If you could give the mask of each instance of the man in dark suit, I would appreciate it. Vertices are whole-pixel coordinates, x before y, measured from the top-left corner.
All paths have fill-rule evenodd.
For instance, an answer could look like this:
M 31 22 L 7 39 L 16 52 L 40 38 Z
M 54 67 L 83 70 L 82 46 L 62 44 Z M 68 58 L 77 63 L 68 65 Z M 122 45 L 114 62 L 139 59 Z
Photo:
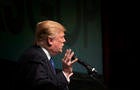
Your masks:
M 62 53 L 63 45 L 64 47 L 64 42 L 66 42 L 65 37 L 64 38 L 66 29 L 59 23 L 54 21 L 48 20 L 40 22 L 37 25 L 35 35 L 35 41 L 34 45 L 28 48 L 22 55 L 18 61 L 19 63 L 19 86 L 21 87 L 20 90 L 22 89 L 25 90 L 68 90 L 68 85 L 70 82 L 70 77 L 73 75 L 72 66 L 78 59 L 72 60 L 71 59 L 74 54 L 74 53 L 71 49 L 67 49 L 65 54 L 62 60 L 62 71 L 60 72 L 59 73 L 54 70 L 52 63 L 50 63 L 51 57 L 55 57 L 53 56 L 60 54 L 58 53 Z

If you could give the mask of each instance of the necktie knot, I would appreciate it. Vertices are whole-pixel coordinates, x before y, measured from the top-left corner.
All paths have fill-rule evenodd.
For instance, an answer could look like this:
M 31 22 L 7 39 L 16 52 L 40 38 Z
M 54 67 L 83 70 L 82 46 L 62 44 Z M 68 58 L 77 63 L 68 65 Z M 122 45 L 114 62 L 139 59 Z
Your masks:
M 54 67 L 54 62 L 52 57 L 50 60 L 51 65 Z
M 56 73 L 55 70 L 54 62 L 52 56 L 50 59 L 51 66 L 52 65 L 53 72 Z

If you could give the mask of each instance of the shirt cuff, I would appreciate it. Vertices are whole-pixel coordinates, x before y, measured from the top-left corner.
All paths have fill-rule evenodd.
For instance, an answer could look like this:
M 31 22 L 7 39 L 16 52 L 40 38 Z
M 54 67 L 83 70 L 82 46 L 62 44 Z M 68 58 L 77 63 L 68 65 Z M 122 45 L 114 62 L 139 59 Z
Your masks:
M 67 75 L 63 72 L 65 71 L 62 71 L 64 75 L 68 82 L 69 83 L 70 82 L 70 78 L 66 76 Z

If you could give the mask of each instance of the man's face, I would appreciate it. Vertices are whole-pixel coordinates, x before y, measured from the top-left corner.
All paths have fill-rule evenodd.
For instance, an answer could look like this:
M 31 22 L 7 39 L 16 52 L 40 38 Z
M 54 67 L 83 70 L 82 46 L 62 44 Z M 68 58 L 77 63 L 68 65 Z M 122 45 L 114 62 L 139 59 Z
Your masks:
M 51 49 L 52 47 L 52 52 L 56 54 L 61 53 L 64 45 L 64 42 L 66 42 L 65 37 L 63 36 L 65 36 L 64 32 L 60 32 L 60 34 L 59 32 L 53 40 L 52 39 L 52 44 Z

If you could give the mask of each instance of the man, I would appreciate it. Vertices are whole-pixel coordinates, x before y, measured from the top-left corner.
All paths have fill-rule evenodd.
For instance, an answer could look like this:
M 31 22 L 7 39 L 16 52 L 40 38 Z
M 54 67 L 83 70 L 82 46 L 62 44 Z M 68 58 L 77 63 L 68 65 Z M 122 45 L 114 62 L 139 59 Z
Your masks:
M 19 77 L 20 85 L 21 89 L 26 90 L 68 90 L 68 85 L 70 82 L 70 77 L 73 75 L 72 66 L 78 59 L 72 60 L 71 59 L 74 54 L 74 53 L 71 49 L 67 49 L 65 54 L 62 60 L 62 71 L 58 73 L 53 69 L 53 65 L 50 63 L 51 57 L 55 57 L 54 56 L 59 54 L 63 52 L 62 51 L 64 44 L 66 41 L 64 35 L 65 37 L 65 28 L 59 23 L 54 21 L 48 20 L 40 22 L 37 25 L 35 35 L 35 44 L 27 49 L 23 54 L 18 61 L 19 61 Z

